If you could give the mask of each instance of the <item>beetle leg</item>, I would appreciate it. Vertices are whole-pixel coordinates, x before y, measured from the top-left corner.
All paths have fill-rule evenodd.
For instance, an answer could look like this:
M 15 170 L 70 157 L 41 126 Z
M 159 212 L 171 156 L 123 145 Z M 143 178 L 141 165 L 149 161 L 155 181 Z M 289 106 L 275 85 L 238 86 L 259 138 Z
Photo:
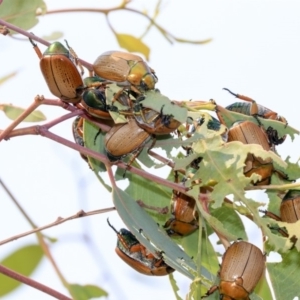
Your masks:
M 102 132 L 100 128 L 99 129 L 97 133 L 94 138 L 94 145 L 96 145 L 96 141 L 98 137 L 101 133 Z
M 78 66 L 80 70 L 81 75 L 85 74 L 84 73 L 84 70 L 82 64 L 81 64 L 77 55 L 73 48 L 69 46 L 68 42 L 67 41 L 66 39 L 65 42 L 69 50 L 69 52 L 74 58 L 76 66 Z
M 266 210 L 260 210 L 258 211 L 265 214 L 263 215 L 273 219 L 277 221 L 282 221 L 282 219 L 278 216 L 277 215 L 270 212 Z
M 233 92 L 226 88 L 222 88 L 227 91 L 234 96 L 239 99 L 249 102 L 251 102 L 250 115 L 254 116 L 254 117 L 258 115 L 258 108 L 257 104 L 255 100 L 249 97 L 242 95 L 233 93 Z M 259 120 L 258 122 L 260 123 Z
M 43 55 L 40 50 L 36 43 L 34 42 L 33 41 L 30 37 L 29 40 L 31 44 L 32 44 L 35 51 L 39 58 L 40 60 L 43 56 Z
M 132 153 L 132 156 L 126 165 L 127 165 L 125 169 L 125 171 L 123 175 L 123 178 L 125 178 L 127 169 L 129 169 L 131 165 L 141 152 L 143 149 L 143 147 L 139 147 L 141 148 L 137 149 L 135 153 Z M 148 149 L 148 151 L 152 149 L 154 146 L 156 142 L 156 139 L 154 135 L 152 137 L 152 142 Z
M 141 95 L 141 93 L 135 86 L 131 85 L 130 87 L 130 91 L 131 90 L 136 93 L 138 94 L 136 95 Z
M 270 145 L 277 145 L 281 144 L 285 141 L 286 135 L 285 135 L 281 138 L 278 137 L 278 133 L 276 129 L 275 131 L 272 127 L 269 126 L 266 131 L 266 133 L 267 133 Z

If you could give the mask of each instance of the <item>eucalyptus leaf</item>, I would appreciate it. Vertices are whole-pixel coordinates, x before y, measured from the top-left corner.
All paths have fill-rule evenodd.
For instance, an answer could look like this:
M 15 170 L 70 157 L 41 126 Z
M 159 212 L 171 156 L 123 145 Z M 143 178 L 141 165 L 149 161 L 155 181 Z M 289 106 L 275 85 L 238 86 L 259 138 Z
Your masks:
M 0 18 L 23 29 L 28 30 L 35 26 L 38 22 L 37 11 L 40 15 L 46 13 L 46 5 L 44 1 L 40 0 L 22 1 L 24 0 L 11 0 L 5 1 L 1 4 Z M 14 33 L 13 31 L 10 32 Z
M 15 120 L 26 110 L 20 107 L 10 104 L 0 104 L 0 110 L 2 110 L 8 118 L 12 120 Z M 38 122 L 46 120 L 46 118 L 44 114 L 41 111 L 35 110 L 26 117 L 23 121 L 24 122 Z
M 0 262 L 0 264 L 6 267 L 11 269 L 16 272 L 20 273 L 25 276 L 30 276 L 39 265 L 44 255 L 43 251 L 39 245 L 31 244 L 33 245 L 27 245 L 18 249 L 10 254 Z M 4 296 L 11 292 L 17 288 L 22 284 L 20 281 L 14 280 L 0 273 L 0 297 Z
M 196 275 L 197 269 L 195 264 L 191 258 L 170 239 L 162 228 L 156 224 L 153 220 L 136 202 L 133 198 L 119 188 L 114 187 L 113 192 L 113 200 L 116 208 L 121 218 L 128 228 L 145 247 L 152 253 L 157 256 L 159 252 L 163 257 L 165 262 L 170 266 L 183 274 L 192 280 Z M 204 268 L 202 276 L 209 277 L 209 273 Z
M 108 295 L 108 293 L 101 288 L 97 286 L 93 285 L 84 285 L 74 284 L 70 284 L 68 287 L 71 294 L 74 300 L 85 300 L 98 298 L 103 297 L 107 297 Z

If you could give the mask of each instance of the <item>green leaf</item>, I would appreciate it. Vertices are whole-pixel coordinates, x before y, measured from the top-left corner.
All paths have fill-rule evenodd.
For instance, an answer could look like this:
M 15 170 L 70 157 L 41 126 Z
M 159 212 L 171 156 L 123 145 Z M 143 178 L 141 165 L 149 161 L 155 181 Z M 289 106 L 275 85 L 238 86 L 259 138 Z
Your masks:
M 113 200 L 116 208 L 121 218 L 128 228 L 145 247 L 152 253 L 157 256 L 157 253 L 161 253 L 165 262 L 170 266 L 191 279 L 195 278 L 196 272 L 196 266 L 192 259 L 168 237 L 164 229 L 157 225 L 153 220 L 136 202 L 131 196 L 120 189 L 114 186 L 113 193 Z M 210 273 L 203 267 L 201 276 L 208 277 Z
M 272 284 L 275 293 L 276 299 L 294 299 L 294 297 L 300 297 L 299 283 L 300 273 L 300 253 L 295 249 L 289 250 L 289 252 L 282 254 L 282 262 L 278 263 L 267 263 L 267 267 Z
M 32 244 L 34 245 L 28 245 L 19 249 L 12 253 L 1 261 L 0 264 L 17 272 L 25 276 L 30 276 L 40 263 L 42 258 L 44 254 L 40 246 Z M 0 297 L 5 295 L 9 293 L 21 285 L 21 282 L 12 279 L 4 275 L 0 274 Z
M 37 14 L 44 14 L 46 11 L 46 5 L 44 1 L 40 0 L 22 1 L 24 0 L 10 0 L 8 1 L 4 1 L 1 5 L 0 18 L 5 20 L 5 21 L 13 24 L 23 29 L 28 30 L 35 26 L 38 22 Z M 11 31 L 13 35 L 16 32 Z
M 254 291 L 255 292 L 255 296 L 259 296 L 258 295 L 262 298 L 259 299 L 272 299 L 272 295 L 269 284 L 268 284 L 265 273 L 264 275 L 260 280 Z M 253 299 L 254 293 L 252 296 L 251 294 L 251 299 Z
M 105 142 L 104 144 L 105 133 L 100 130 L 99 128 L 91 122 L 87 120 L 84 120 L 83 127 L 84 133 L 83 138 L 84 136 L 84 143 L 85 147 L 103 154 L 105 154 L 105 146 L 104 148 Z M 105 183 L 104 179 L 101 177 L 101 173 L 106 172 L 106 170 L 105 165 L 101 162 L 91 157 L 88 157 L 89 164 L 91 168 L 100 182 L 109 192 L 111 191 L 111 187 Z M 101 133 L 97 136 L 98 133 L 99 133 L 99 129 Z M 96 136 L 98 137 L 95 139 Z
M 145 99 L 141 101 L 141 103 L 144 107 L 152 109 L 158 112 L 162 112 L 167 115 L 171 115 L 178 121 L 182 123 L 185 123 L 187 119 L 187 108 L 183 107 L 181 107 L 175 104 L 167 97 L 162 94 L 157 90 L 149 90 L 144 93 Z
M 169 278 L 171 286 L 173 290 L 176 300 L 183 300 L 178 294 L 179 289 L 177 285 L 176 281 L 172 273 L 170 275 L 169 273 Z
M 129 51 L 130 52 L 136 52 L 141 53 L 145 56 L 146 60 L 149 60 L 150 49 L 147 45 L 142 42 L 142 40 L 131 35 L 127 34 L 121 34 L 117 33 L 116 36 L 118 42 L 120 46 L 121 47 Z
M 234 209 L 227 207 L 223 205 L 222 207 L 215 209 L 211 211 L 211 215 L 213 216 L 221 222 L 224 227 L 225 228 L 230 232 L 234 232 L 235 235 L 239 238 L 244 239 L 242 240 L 247 240 L 247 236 L 246 234 L 244 225 L 240 217 Z
M 127 177 L 129 181 L 129 185 L 126 189 L 125 192 L 135 199 L 139 199 L 146 205 L 151 206 L 154 208 L 161 209 L 165 207 L 169 207 L 170 206 L 172 191 L 171 193 L 170 189 L 158 184 L 158 183 L 154 182 L 132 173 L 128 173 Z M 153 209 L 147 211 L 151 216 L 155 222 L 163 226 L 167 220 L 171 216 L 164 214 L 160 214 Z
M 86 300 L 94 298 L 107 297 L 108 295 L 108 293 L 106 291 L 99 287 L 94 285 L 86 285 L 72 284 L 70 285 L 69 286 L 69 290 L 74 300 Z
M 23 108 L 9 104 L 0 104 L 0 110 L 2 110 L 6 115 L 9 119 L 14 120 L 18 118 L 25 110 Z M 46 120 L 46 118 L 44 114 L 41 111 L 35 110 L 22 121 L 25 122 L 38 122 Z

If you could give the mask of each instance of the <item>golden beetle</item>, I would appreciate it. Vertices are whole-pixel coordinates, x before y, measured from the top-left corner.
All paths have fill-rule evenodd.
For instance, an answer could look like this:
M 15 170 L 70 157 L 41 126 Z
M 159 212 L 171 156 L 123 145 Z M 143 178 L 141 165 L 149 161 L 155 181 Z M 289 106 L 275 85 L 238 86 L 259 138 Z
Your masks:
M 30 39 L 29 39 L 33 46 L 37 54 L 40 59 L 40 65 L 41 71 L 50 90 L 52 94 L 66 102 L 75 104 L 81 102 L 81 95 L 83 91 L 83 81 L 79 72 L 75 64 L 77 59 L 76 55 L 73 50 L 69 49 L 69 50 L 65 47 L 59 42 L 55 42 L 50 45 L 43 54 L 41 52 L 37 45 Z
M 265 269 L 265 261 L 266 259 L 261 250 L 252 244 L 244 241 L 237 241 L 230 246 L 223 255 L 222 264 L 219 272 L 220 282 L 219 286 L 214 286 L 207 292 L 206 297 L 218 289 L 220 294 L 220 299 L 225 300 L 250 300 L 249 296 L 253 291 L 262 276 Z
M 129 53 L 118 51 L 109 51 L 100 55 L 96 60 L 93 65 L 94 72 L 99 76 L 107 80 L 118 83 L 118 85 L 123 86 L 130 89 L 138 94 L 145 90 L 153 89 L 158 79 L 153 71 L 142 58 L 137 55 Z
M 293 223 L 297 222 L 300 218 L 300 190 L 289 190 L 283 198 L 280 207 L 280 216 L 268 211 L 260 211 L 266 214 L 265 215 L 278 221 L 280 221 L 288 223 Z M 278 230 L 283 236 L 287 237 L 289 236 L 286 231 L 282 229 L 278 229 Z
M 136 238 L 131 232 L 126 229 L 122 228 L 119 232 L 112 226 L 107 219 L 108 224 L 116 233 L 118 238 L 117 245 L 115 250 L 118 256 L 131 267 L 141 274 L 153 276 L 162 276 L 167 275 L 175 271 L 169 266 L 164 262 L 162 258 L 157 258 L 148 251 Z
M 261 145 L 263 149 L 267 151 L 272 150 L 269 144 L 267 135 L 263 129 L 254 123 L 249 121 L 244 121 L 240 122 L 237 122 L 229 129 L 228 134 L 228 142 L 233 141 L 239 141 L 245 144 L 257 144 Z M 264 185 L 270 183 L 271 176 L 274 170 L 273 166 L 272 159 L 266 159 L 264 160 L 249 153 L 247 157 L 245 162 L 244 173 L 246 177 L 250 177 L 254 172 L 262 176 L 261 180 L 255 185 Z
M 198 221 L 198 213 L 195 207 L 196 204 L 194 198 L 177 191 L 173 190 L 172 203 L 172 217 L 165 223 L 164 228 L 168 228 L 166 230 L 169 236 L 184 236 L 192 233 L 199 228 Z M 178 183 L 178 174 L 176 171 L 175 176 L 175 182 Z
M 231 111 L 237 112 L 242 114 L 254 116 L 257 120 L 259 125 L 261 124 L 257 117 L 261 117 L 267 119 L 276 120 L 283 123 L 287 125 L 287 120 L 282 116 L 280 116 L 275 112 L 255 102 L 256 101 L 249 97 L 231 92 L 229 89 L 225 88 L 224 89 L 237 98 L 248 102 L 237 102 L 230 105 L 225 108 Z M 284 142 L 286 136 L 279 138 L 277 131 L 271 127 L 267 127 L 266 134 L 268 135 L 269 143 L 272 145 L 278 145 Z
M 112 127 L 105 135 L 105 148 L 107 153 L 107 157 L 112 161 L 118 160 L 128 155 L 129 154 L 133 154 L 133 158 L 131 160 L 129 164 L 136 158 L 142 149 L 145 144 L 150 140 L 152 136 L 137 125 L 136 121 L 132 118 L 128 118 L 128 123 L 117 124 Z

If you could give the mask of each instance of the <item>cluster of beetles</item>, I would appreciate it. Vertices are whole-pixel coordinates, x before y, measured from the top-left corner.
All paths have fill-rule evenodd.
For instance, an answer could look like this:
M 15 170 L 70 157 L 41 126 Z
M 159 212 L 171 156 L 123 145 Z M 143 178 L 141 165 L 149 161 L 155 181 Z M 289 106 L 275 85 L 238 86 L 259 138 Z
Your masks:
M 202 118 L 194 120 L 183 122 L 182 117 L 176 118 L 176 110 L 180 105 L 160 94 L 159 90 L 154 89 L 158 79 L 153 69 L 140 57 L 134 54 L 117 51 L 111 51 L 101 54 L 95 61 L 90 76 L 84 79 L 78 69 L 78 59 L 73 49 L 58 42 L 51 44 L 42 55 L 34 41 L 30 40 L 40 59 L 40 67 L 46 82 L 52 94 L 64 101 L 84 110 L 89 117 L 99 120 L 110 127 L 104 139 L 106 157 L 113 163 L 130 157 L 126 164 L 130 165 L 135 160 L 146 145 L 150 149 L 154 144 L 156 135 L 166 135 L 178 133 L 178 129 L 184 122 L 189 136 L 193 135 L 197 127 L 203 123 Z M 239 240 L 231 244 L 224 254 L 219 273 L 220 283 L 210 289 L 204 297 L 212 294 L 215 290 L 219 290 L 221 299 L 246 300 L 253 291 L 265 269 L 265 256 L 260 249 L 248 242 Z M 269 109 L 258 104 L 250 98 L 227 91 L 243 101 L 233 103 L 224 109 L 253 117 L 255 121 L 237 121 L 222 136 L 225 142 L 238 141 L 244 144 L 260 144 L 264 150 L 275 152 L 275 146 L 284 142 L 286 136 L 279 136 L 278 132 L 271 127 L 265 128 L 261 123 L 258 117 L 277 121 L 287 125 L 287 121 L 276 113 Z M 142 274 L 160 276 L 170 274 L 174 269 L 167 265 L 162 258 L 158 258 L 149 252 L 137 239 L 131 232 L 126 229 L 116 230 L 108 221 L 108 225 L 116 232 L 118 238 L 116 252 L 122 260 Z M 183 193 L 174 190 L 172 197 L 172 217 L 165 223 L 164 227 L 169 236 L 186 236 L 198 230 L 198 212 L 196 206 L 195 199 Z M 249 177 L 254 173 L 260 174 L 261 178 L 255 185 L 265 185 L 270 183 L 271 175 L 276 171 L 281 178 L 288 179 L 284 173 L 274 169 L 272 159 L 262 159 L 252 154 L 248 154 L 244 168 L 244 176 Z M 299 218 L 300 212 L 300 192 L 296 190 L 290 190 L 282 200 L 280 217 L 270 212 L 264 212 L 267 216 L 290 223 L 296 222 Z M 77 117 L 73 124 L 73 134 L 76 142 L 84 147 L 83 118 Z M 219 130 L 221 124 L 225 123 L 219 110 L 215 110 L 219 120 L 212 117 L 207 126 L 212 130 Z M 201 157 L 192 161 L 190 165 L 191 169 L 198 170 Z M 190 155 L 193 151 L 192 147 L 185 146 L 186 155 Z M 149 97 L 164 104 L 150 103 Z M 178 176 L 175 171 L 175 179 L 178 183 Z M 282 230 L 282 235 L 289 236 L 286 232 Z M 87 156 L 81 155 L 86 160 Z

